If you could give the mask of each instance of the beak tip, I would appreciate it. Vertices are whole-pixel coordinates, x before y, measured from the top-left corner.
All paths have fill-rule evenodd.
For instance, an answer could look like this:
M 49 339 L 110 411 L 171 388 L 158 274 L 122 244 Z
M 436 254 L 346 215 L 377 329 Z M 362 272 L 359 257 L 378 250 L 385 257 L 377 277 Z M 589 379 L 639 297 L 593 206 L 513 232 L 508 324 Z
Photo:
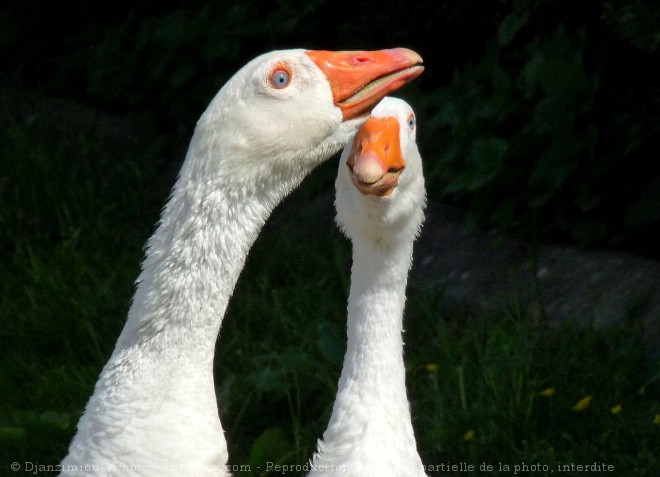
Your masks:
M 407 48 L 399 47 L 397 48 L 372 51 L 341 51 L 337 52 L 309 50 L 304 51 L 326 77 L 331 88 L 334 104 L 341 109 L 344 120 L 366 116 L 376 103 L 385 96 L 417 78 L 423 71 L 421 55 Z
M 398 47 L 391 50 L 400 56 L 404 57 L 408 60 L 418 64 L 422 64 L 423 60 L 421 56 L 416 52 L 410 49 L 402 47 Z
M 386 170 L 379 156 L 371 151 L 360 155 L 353 164 L 352 173 L 354 178 L 365 184 L 371 184 L 377 181 L 385 174 Z

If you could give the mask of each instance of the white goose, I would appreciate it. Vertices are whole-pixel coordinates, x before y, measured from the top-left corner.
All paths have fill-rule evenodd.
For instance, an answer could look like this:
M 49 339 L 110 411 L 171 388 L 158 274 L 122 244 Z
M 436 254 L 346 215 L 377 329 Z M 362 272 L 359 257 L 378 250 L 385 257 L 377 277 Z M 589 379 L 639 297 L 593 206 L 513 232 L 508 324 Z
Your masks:
M 412 259 L 413 243 L 424 219 L 425 191 L 421 160 L 415 141 L 415 116 L 409 105 L 400 99 L 385 98 L 373 109 L 371 118 L 361 127 L 354 140 L 343 152 L 336 184 L 337 223 L 353 244 L 353 260 L 347 319 L 348 338 L 347 349 L 330 422 L 311 464 L 310 476 L 393 477 L 420 477 L 426 475 L 417 450 L 406 392 L 402 334 L 402 324 L 407 278 Z
M 102 371 L 62 465 L 62 475 L 227 476 L 227 448 L 217 409 L 212 368 L 214 347 L 228 301 L 252 243 L 275 205 L 300 182 L 314 167 L 342 148 L 372 108 L 384 95 L 417 77 L 422 71 L 420 56 L 408 49 L 396 49 L 371 52 L 339 52 L 292 50 L 267 53 L 248 63 L 223 86 L 199 120 L 184 163 L 158 227 L 148 243 L 146 257 L 126 323 L 110 359 Z

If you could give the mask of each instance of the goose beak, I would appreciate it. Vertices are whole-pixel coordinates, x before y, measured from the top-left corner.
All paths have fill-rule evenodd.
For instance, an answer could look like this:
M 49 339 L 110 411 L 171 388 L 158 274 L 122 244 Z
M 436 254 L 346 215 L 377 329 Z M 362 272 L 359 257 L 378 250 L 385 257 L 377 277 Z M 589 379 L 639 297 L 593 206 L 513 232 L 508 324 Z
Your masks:
M 393 117 L 377 118 L 371 117 L 364 124 L 357 133 L 354 140 L 352 149 L 347 160 L 347 165 L 350 170 L 353 183 L 363 195 L 391 196 L 398 183 L 400 174 L 407 167 L 400 148 L 400 128 L 398 120 Z
M 387 50 L 338 52 L 328 51 L 305 51 L 308 55 L 327 77 L 333 96 L 334 104 L 341 109 L 344 120 L 347 120 L 368 115 L 373 106 L 379 102 L 383 97 L 415 79 L 423 72 L 422 59 L 416 52 L 405 48 L 385 49 Z

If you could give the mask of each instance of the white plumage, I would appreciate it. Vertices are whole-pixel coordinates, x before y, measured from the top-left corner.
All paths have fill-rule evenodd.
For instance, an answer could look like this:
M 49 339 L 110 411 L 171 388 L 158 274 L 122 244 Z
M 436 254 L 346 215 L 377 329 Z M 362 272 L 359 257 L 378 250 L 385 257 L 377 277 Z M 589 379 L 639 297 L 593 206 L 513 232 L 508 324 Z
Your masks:
M 415 141 L 415 119 L 412 109 L 403 100 L 385 97 L 372 111 L 372 117 L 362 126 L 352 144 L 347 146 L 343 152 L 336 184 L 337 224 L 353 243 L 353 260 L 348 309 L 348 344 L 335 402 L 329 424 L 312 462 L 310 476 L 375 477 L 420 477 L 426 475 L 417 451 L 406 392 L 402 334 L 402 325 L 406 284 L 412 257 L 413 243 L 421 227 L 425 202 L 425 191 L 421 160 Z
M 199 120 L 180 174 L 154 234 L 150 239 L 129 316 L 110 359 L 102 371 L 63 464 L 63 475 L 226 476 L 227 446 L 218 414 L 213 377 L 214 347 L 224 313 L 249 249 L 273 208 L 317 165 L 331 156 L 347 142 L 371 107 L 383 96 L 421 74 L 420 57 L 407 49 L 372 52 L 333 52 L 294 50 L 270 52 L 248 63 L 223 86 Z M 359 92 L 365 84 L 374 84 L 367 92 Z

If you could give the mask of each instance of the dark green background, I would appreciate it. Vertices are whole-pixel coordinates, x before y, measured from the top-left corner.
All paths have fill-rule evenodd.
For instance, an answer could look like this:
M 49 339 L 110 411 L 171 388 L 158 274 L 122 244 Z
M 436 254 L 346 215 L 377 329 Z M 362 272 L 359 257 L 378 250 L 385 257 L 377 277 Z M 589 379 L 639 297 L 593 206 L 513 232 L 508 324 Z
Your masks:
M 431 198 L 451 202 L 467 210 L 475 223 L 521 234 L 534 240 L 567 242 L 591 247 L 624 249 L 653 258 L 659 258 L 660 178 L 659 138 L 660 104 L 660 3 L 651 1 L 473 0 L 427 1 L 347 1 L 343 0 L 206 2 L 140 1 L 91 2 L 67 0 L 60 1 L 6 1 L 0 9 L 1 84 L 74 99 L 107 112 L 132 116 L 141 126 L 163 138 L 163 156 L 184 149 L 196 119 L 221 84 L 244 63 L 263 51 L 293 47 L 328 49 L 371 49 L 398 46 L 413 48 L 424 57 L 427 69 L 419 81 L 401 92 L 415 107 L 421 120 L 419 143 L 424 158 Z

